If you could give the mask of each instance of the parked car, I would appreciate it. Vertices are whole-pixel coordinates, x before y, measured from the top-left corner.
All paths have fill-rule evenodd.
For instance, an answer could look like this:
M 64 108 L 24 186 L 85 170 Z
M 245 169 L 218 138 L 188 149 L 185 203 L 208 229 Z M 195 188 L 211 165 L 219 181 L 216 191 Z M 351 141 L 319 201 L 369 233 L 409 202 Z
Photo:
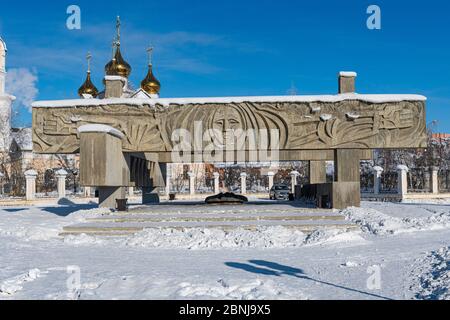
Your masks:
M 284 184 L 275 184 L 271 189 L 269 193 L 269 196 L 271 200 L 289 200 L 290 189 L 289 186 L 288 186 Z

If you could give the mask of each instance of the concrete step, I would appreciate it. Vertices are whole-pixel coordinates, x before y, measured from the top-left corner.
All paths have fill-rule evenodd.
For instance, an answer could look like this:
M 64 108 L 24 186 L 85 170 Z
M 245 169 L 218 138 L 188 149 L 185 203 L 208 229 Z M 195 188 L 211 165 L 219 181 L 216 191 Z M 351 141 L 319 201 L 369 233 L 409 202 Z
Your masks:
M 209 221 L 205 222 L 191 221 L 187 222 L 183 221 L 157 222 L 93 222 L 83 223 L 65 227 L 60 235 L 78 234 L 101 235 L 109 235 L 113 236 L 134 234 L 144 230 L 154 228 L 154 229 L 167 228 L 182 230 L 192 228 L 218 228 L 226 231 L 241 228 L 248 230 L 255 230 L 262 226 L 279 226 L 296 229 L 306 233 L 310 233 L 319 228 L 334 229 L 357 230 L 357 226 L 347 221 L 319 220 L 302 220 L 286 221 L 274 224 L 273 221 L 250 221 Z
M 344 216 L 337 214 L 320 214 L 298 215 L 275 215 L 271 214 L 263 215 L 259 214 L 237 215 L 222 214 L 218 215 L 213 215 L 201 214 L 203 215 L 193 214 L 165 215 L 136 215 L 123 214 L 119 215 L 111 215 L 92 218 L 88 218 L 87 221 L 92 222 L 114 222 L 118 223 L 129 222 L 203 222 L 219 222 L 240 221 L 289 221 L 320 220 L 326 220 L 339 221 L 346 220 Z

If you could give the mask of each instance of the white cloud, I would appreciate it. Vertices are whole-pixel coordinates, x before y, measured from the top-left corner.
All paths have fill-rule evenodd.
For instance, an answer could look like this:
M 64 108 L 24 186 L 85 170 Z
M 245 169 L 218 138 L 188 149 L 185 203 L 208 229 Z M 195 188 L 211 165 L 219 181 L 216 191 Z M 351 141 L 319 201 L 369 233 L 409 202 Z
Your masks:
M 17 68 L 15 69 L 9 69 L 6 78 L 6 92 L 15 96 L 16 98 L 15 104 L 19 108 L 25 108 L 31 112 L 31 104 L 35 99 L 38 93 L 37 84 L 38 78 L 35 72 L 25 68 Z

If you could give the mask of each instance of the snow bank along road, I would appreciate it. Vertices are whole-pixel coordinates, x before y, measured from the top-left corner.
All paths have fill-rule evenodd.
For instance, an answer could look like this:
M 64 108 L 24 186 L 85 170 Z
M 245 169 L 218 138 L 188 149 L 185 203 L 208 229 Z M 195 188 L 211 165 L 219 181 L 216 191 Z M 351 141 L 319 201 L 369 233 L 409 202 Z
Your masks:
M 60 237 L 59 234 L 64 226 L 83 223 L 92 218 L 109 218 L 110 210 L 94 209 L 89 205 L 42 207 L 0 208 L 0 299 L 265 299 L 449 299 L 449 282 L 450 203 L 374 203 L 364 202 L 361 208 L 351 208 L 335 213 L 358 225 L 358 230 L 332 229 L 320 229 L 307 235 L 296 229 L 281 227 L 277 223 L 248 230 L 239 227 L 228 231 L 211 228 L 172 228 L 150 229 L 122 237 L 100 237 L 84 235 Z M 287 209 L 286 205 L 261 206 L 261 210 L 278 212 Z M 220 214 L 221 208 L 215 206 L 216 214 Z

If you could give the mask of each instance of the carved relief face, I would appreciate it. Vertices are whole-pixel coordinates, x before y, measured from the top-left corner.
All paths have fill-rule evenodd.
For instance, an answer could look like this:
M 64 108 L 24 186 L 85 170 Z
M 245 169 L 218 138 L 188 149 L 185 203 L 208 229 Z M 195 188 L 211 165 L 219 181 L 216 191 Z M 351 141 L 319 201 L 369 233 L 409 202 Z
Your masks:
M 224 108 L 219 110 L 214 114 L 213 121 L 213 129 L 217 130 L 224 133 L 230 130 L 244 129 L 241 119 L 240 115 L 236 109 L 232 108 Z

